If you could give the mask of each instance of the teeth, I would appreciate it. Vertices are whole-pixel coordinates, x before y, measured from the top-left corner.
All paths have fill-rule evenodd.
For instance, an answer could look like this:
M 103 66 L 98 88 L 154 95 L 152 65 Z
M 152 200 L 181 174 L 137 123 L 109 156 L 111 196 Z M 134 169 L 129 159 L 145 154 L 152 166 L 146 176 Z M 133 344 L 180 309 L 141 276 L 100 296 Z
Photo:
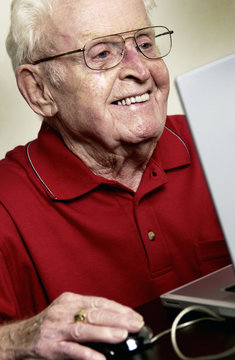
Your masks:
M 149 93 L 145 93 L 145 94 L 139 96 L 133 97 L 129 97 L 119 101 L 118 102 L 117 104 L 120 105 L 131 105 L 131 104 L 144 102 L 149 100 L 150 96 L 149 97 Z

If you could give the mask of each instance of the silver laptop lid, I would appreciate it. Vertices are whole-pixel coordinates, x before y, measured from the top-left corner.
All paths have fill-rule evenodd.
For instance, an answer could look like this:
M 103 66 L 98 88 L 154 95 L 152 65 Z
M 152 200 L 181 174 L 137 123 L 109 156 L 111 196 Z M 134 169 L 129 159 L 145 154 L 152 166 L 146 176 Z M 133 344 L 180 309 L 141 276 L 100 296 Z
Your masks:
M 235 266 L 235 54 L 226 57 L 179 76 L 176 81 L 177 86 L 199 155 L 217 212 L 223 230 L 233 263 Z

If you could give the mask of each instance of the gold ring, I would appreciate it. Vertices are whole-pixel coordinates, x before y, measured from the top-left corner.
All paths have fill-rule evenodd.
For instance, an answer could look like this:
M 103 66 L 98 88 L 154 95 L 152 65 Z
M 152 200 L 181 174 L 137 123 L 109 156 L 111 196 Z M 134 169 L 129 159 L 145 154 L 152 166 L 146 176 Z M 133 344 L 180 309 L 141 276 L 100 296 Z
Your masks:
M 77 322 L 85 322 L 86 318 L 86 310 L 84 309 L 80 309 L 74 316 L 74 321 Z

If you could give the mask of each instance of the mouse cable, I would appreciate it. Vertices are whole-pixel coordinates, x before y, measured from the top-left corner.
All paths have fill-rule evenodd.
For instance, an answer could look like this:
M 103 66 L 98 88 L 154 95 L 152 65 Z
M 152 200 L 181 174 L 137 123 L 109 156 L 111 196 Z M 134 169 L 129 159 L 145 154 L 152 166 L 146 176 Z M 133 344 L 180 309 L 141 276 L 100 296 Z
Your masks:
M 177 345 L 176 335 L 177 331 L 180 327 L 178 324 L 185 315 L 193 311 L 204 312 L 202 313 L 206 313 L 211 316 L 209 317 L 204 317 L 191 321 L 192 324 L 196 324 L 194 323 L 205 320 L 216 321 L 225 321 L 225 318 L 224 318 L 217 314 L 213 311 L 203 306 L 199 306 L 195 305 L 196 306 L 191 306 L 186 308 L 179 313 L 175 319 L 172 325 L 171 330 L 171 340 L 174 350 L 180 359 L 185 360 L 216 360 L 223 359 L 235 353 L 235 346 L 223 352 L 217 354 L 195 357 L 189 357 L 183 354 L 179 348 L 178 343 Z
M 189 357 L 184 355 L 179 348 L 176 338 L 176 334 L 177 330 L 193 325 L 202 321 L 219 321 L 217 322 L 225 321 L 225 319 L 206 307 L 200 306 L 191 306 L 184 309 L 178 314 L 173 323 L 172 327 L 158 334 L 151 339 L 151 343 L 155 343 L 162 337 L 170 333 L 171 333 L 171 340 L 173 348 L 176 353 L 180 359 L 185 360 L 217 360 L 222 359 L 231 355 L 235 353 L 235 346 L 221 353 L 213 355 L 196 357 Z M 184 316 L 190 312 L 194 312 L 192 311 L 202 312 L 206 313 L 210 315 L 209 317 L 204 317 L 192 320 L 179 324 L 179 323 Z

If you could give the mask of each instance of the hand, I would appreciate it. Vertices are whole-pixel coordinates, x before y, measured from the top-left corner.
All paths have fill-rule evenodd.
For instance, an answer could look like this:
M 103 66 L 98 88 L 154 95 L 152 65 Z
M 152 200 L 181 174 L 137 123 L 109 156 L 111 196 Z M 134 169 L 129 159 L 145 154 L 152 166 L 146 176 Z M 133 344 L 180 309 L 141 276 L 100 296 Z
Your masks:
M 129 308 L 112 301 L 102 298 L 77 295 L 72 293 L 64 293 L 54 301 L 51 305 L 38 315 L 25 321 L 18 323 L 18 328 L 12 329 L 11 336 L 11 348 L 13 341 L 15 349 L 16 359 L 23 358 L 56 360 L 69 359 L 84 360 L 89 359 L 106 360 L 103 355 L 90 348 L 86 347 L 83 343 L 88 342 L 98 342 L 117 343 L 123 341 L 127 336 L 129 332 L 137 332 L 144 324 L 142 316 Z M 85 322 L 74 322 L 74 314 L 81 309 L 86 309 L 86 318 Z M 17 323 L 13 325 L 17 327 Z

